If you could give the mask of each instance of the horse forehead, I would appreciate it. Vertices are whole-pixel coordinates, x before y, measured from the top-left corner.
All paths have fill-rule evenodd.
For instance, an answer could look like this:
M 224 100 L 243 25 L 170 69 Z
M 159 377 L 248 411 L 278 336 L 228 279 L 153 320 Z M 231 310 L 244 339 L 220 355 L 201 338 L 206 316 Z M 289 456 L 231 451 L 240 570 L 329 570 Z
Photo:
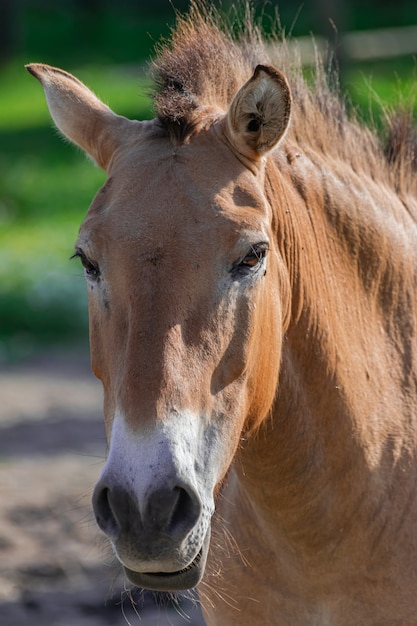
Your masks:
M 126 150 L 120 152 L 116 164 L 119 174 L 125 178 L 136 178 L 139 184 L 159 179 L 159 183 L 155 190 L 157 196 L 166 191 L 177 193 L 184 189 L 191 198 L 193 192 L 203 193 L 226 186 L 232 180 L 238 179 L 248 187 L 255 187 L 255 177 L 234 154 L 227 143 L 221 139 L 222 136 L 215 125 L 206 131 L 201 131 L 192 136 L 190 140 L 180 145 L 173 144 L 169 138 L 150 134 L 139 138 L 136 143 L 126 146 Z
M 105 221 L 113 233 L 124 231 L 144 237 L 143 244 L 149 237 L 149 243 L 163 236 L 186 238 L 202 237 L 206 241 L 207 233 L 228 236 L 240 228 L 256 229 L 263 217 L 263 199 L 254 176 L 239 163 L 228 150 L 207 150 L 203 145 L 183 146 L 177 149 L 155 143 L 148 152 L 145 146 L 124 155 L 112 172 L 108 181 L 93 203 L 84 226 L 96 226 L 101 230 Z

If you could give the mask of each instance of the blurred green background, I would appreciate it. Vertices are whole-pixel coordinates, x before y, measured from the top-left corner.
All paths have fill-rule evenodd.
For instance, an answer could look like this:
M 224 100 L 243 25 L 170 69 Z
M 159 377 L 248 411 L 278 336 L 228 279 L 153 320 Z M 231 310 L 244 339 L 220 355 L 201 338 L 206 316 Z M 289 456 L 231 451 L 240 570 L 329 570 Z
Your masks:
M 174 20 L 174 11 L 169 0 L 138 1 L 68 0 L 0 0 L 0 363 L 22 358 L 45 345 L 87 343 L 87 315 L 83 276 L 77 261 L 69 261 L 79 225 L 95 193 L 104 180 L 104 173 L 87 161 L 81 153 L 61 140 L 53 129 L 41 86 L 23 70 L 26 62 L 42 62 L 62 67 L 78 76 L 118 113 L 137 119 L 152 118 L 152 105 L 146 94 L 150 83 L 147 74 L 147 63 L 160 36 L 166 36 Z M 416 82 L 417 31 L 408 27 L 417 24 L 417 3 L 413 0 L 357 0 L 353 1 L 307 0 L 302 4 L 291 0 L 262 4 L 263 22 L 267 30 L 278 6 L 283 29 L 294 37 L 313 35 L 336 41 L 344 88 L 364 118 L 378 117 L 381 103 L 393 104 L 398 100 L 413 100 Z M 378 33 L 378 45 L 370 50 L 357 38 L 343 35 L 360 32 L 373 33 L 377 29 L 397 29 Z M 185 0 L 173 1 L 175 7 L 184 11 L 188 5 Z M 223 2 L 223 10 L 228 10 L 231 2 Z M 256 10 L 261 13 L 261 3 L 255 3 Z

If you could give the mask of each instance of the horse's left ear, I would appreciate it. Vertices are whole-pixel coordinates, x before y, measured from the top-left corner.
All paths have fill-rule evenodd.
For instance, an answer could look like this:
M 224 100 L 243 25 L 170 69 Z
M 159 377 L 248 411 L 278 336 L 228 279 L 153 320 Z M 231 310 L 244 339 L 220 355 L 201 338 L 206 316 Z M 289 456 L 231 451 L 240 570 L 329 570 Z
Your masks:
M 291 98 L 290 89 L 286 78 L 281 72 L 270 66 L 258 65 L 249 81 L 244 84 L 234 97 L 226 117 L 226 132 L 237 151 L 249 158 L 256 160 L 274 148 L 283 136 L 289 124 L 291 105 Z

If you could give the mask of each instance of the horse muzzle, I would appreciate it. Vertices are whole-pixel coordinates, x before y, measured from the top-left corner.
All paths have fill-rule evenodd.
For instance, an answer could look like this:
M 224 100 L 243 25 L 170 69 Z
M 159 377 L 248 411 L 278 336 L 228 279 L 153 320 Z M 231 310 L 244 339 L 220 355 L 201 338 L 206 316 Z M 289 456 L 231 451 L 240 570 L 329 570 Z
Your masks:
M 175 591 L 191 588 L 198 584 L 204 572 L 210 538 L 210 522 L 214 507 L 211 494 L 202 489 L 193 471 L 192 455 L 181 455 L 177 459 L 171 451 L 179 446 L 172 445 L 172 438 L 162 437 L 159 431 L 150 442 L 149 438 L 127 442 L 124 437 L 123 446 L 112 437 L 108 459 L 93 494 L 93 507 L 98 525 L 111 541 L 117 558 L 123 566 L 129 580 L 137 586 L 159 591 Z
M 109 537 L 119 560 L 124 567 L 127 577 L 137 586 L 159 591 L 176 591 L 194 587 L 201 579 L 204 572 L 210 536 L 210 530 L 203 521 L 208 518 L 203 514 L 201 501 L 195 493 L 190 493 L 183 487 L 165 488 L 152 491 L 140 511 L 132 494 L 119 487 L 109 485 L 105 475 L 96 486 L 93 497 L 93 506 L 97 522 L 102 531 Z

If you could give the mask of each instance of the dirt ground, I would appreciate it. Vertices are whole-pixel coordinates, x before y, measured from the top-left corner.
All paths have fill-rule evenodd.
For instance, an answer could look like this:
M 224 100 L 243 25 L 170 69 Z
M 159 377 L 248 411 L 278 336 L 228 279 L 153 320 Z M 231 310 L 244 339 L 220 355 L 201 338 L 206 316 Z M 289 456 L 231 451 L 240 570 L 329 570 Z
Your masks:
M 88 354 L 74 349 L 66 354 L 51 353 L 39 355 L 26 362 L 0 369 L 0 626 L 136 626 L 204 626 L 197 603 L 191 598 L 171 599 L 131 588 L 123 576 L 104 538 L 97 529 L 91 510 L 91 491 L 103 464 L 105 452 L 105 440 L 101 412 L 101 388 L 90 372 Z

